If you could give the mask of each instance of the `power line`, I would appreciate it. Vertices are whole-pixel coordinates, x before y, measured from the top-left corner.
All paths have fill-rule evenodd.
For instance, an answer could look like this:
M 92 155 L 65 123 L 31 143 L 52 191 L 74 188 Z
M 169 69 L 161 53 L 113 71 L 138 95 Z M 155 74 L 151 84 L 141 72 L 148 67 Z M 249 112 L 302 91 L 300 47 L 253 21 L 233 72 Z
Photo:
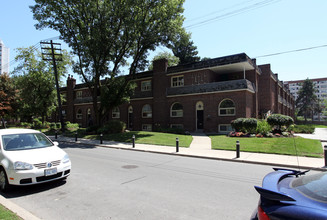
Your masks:
M 36 43 L 36 44 L 32 46 L 32 51 L 36 51 L 37 50 L 41 47 L 40 42 L 43 41 L 48 41 L 55 40 L 60 38 L 60 36 L 56 36 L 56 37 L 49 38 Z M 19 61 L 17 61 L 14 59 L 13 59 L 9 62 L 4 64 L 3 67 L 8 67 L 14 65 L 14 64 Z
M 323 45 L 311 47 L 298 49 L 287 51 L 275 53 L 264 55 L 259 56 L 255 57 L 255 59 L 265 57 L 280 55 L 290 53 L 303 51 L 315 49 L 325 47 L 327 47 L 327 43 L 326 45 Z
M 213 18 L 207 19 L 203 21 L 192 24 L 185 27 L 185 28 L 189 29 L 198 27 L 214 22 L 221 20 L 238 15 L 249 11 L 253 10 L 270 5 L 278 2 L 282 0 L 266 0 L 252 4 L 248 6 L 243 7 L 239 9 L 234 10 L 221 15 L 219 15 Z

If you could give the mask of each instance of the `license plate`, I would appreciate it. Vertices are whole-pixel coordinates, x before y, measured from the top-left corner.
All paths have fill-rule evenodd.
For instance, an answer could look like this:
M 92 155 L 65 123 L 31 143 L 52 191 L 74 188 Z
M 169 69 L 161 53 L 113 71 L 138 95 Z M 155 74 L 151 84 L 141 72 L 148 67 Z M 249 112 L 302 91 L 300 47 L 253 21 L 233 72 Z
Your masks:
M 57 168 L 51 168 L 53 169 L 48 169 L 44 170 L 45 174 L 45 176 L 49 176 L 57 174 Z

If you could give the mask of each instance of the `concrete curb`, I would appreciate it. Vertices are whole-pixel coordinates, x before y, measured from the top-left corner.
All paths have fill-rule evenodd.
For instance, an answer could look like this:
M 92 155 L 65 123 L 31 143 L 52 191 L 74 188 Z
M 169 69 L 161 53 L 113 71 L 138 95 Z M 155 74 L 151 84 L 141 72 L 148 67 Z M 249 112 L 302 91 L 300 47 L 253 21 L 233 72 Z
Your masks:
M 213 157 L 198 155 L 187 154 L 171 152 L 171 153 L 167 152 L 163 152 L 157 151 L 132 148 L 119 147 L 101 144 L 91 143 L 93 144 L 80 142 L 79 141 L 75 142 L 67 141 L 62 140 L 57 142 L 68 143 L 75 143 L 84 145 L 101 147 L 115 149 L 124 150 L 137 151 L 141 152 L 154 153 L 168 155 L 178 156 L 194 158 L 206 159 L 215 160 L 225 161 L 242 163 L 253 164 L 257 164 L 271 166 L 286 167 L 296 169 L 307 169 L 319 171 L 326 171 L 327 167 L 316 167 L 302 166 L 278 163 L 273 163 L 258 161 L 253 161 L 238 159 L 237 158 L 231 159 L 225 158 Z
M 39 220 L 41 219 L 35 216 L 31 213 L 15 204 L 7 199 L 1 195 L 0 196 L 0 202 L 4 207 L 13 212 L 21 218 L 25 220 Z

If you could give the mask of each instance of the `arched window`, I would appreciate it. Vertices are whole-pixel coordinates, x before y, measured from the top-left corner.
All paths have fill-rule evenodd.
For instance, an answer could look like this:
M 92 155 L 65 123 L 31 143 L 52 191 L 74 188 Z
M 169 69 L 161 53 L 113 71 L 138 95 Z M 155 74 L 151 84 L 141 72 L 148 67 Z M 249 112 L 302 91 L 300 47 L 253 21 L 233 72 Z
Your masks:
M 113 108 L 112 113 L 112 118 L 120 118 L 120 109 L 118 107 L 114 107 L 116 108 Z
M 82 119 L 83 117 L 82 111 L 80 108 L 77 112 L 76 117 L 76 119 Z
M 142 111 L 142 118 L 152 118 L 152 109 L 150 105 L 148 104 L 147 104 L 143 106 Z
M 171 117 L 183 117 L 183 105 L 179 103 L 174 103 L 171 107 Z
M 233 101 L 229 99 L 226 99 L 222 101 L 219 105 L 218 110 L 219 116 L 234 116 L 235 114 L 235 105 Z

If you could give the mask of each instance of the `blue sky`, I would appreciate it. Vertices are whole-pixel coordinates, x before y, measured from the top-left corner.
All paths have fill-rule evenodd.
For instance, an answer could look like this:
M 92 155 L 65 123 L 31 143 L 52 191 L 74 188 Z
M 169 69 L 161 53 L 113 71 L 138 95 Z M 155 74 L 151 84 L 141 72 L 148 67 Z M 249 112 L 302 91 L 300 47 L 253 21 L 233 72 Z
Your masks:
M 321 0 L 227 0 L 186 0 L 184 6 L 185 10 L 184 15 L 186 19 L 184 25 L 188 31 L 192 33 L 192 39 L 197 47 L 200 56 L 213 58 L 245 52 L 250 58 L 257 58 L 257 64 L 263 64 L 270 63 L 273 72 L 279 74 L 279 79 L 284 81 L 327 77 L 327 45 L 327 22 L 327 0 Z M 48 29 L 40 31 L 35 29 L 32 14 L 28 6 L 34 4 L 34 0 L 0 0 L 1 4 L 0 23 L 0 37 L 6 46 L 10 48 L 10 60 L 13 60 L 16 54 L 15 49 L 19 47 L 26 47 L 36 45 L 39 41 L 58 36 L 57 32 Z M 274 56 L 260 57 L 260 56 L 289 51 L 297 50 L 312 47 L 319 47 L 314 49 L 281 54 Z M 12 61 L 11 69 L 15 65 Z M 163 50 L 158 48 L 157 53 Z

